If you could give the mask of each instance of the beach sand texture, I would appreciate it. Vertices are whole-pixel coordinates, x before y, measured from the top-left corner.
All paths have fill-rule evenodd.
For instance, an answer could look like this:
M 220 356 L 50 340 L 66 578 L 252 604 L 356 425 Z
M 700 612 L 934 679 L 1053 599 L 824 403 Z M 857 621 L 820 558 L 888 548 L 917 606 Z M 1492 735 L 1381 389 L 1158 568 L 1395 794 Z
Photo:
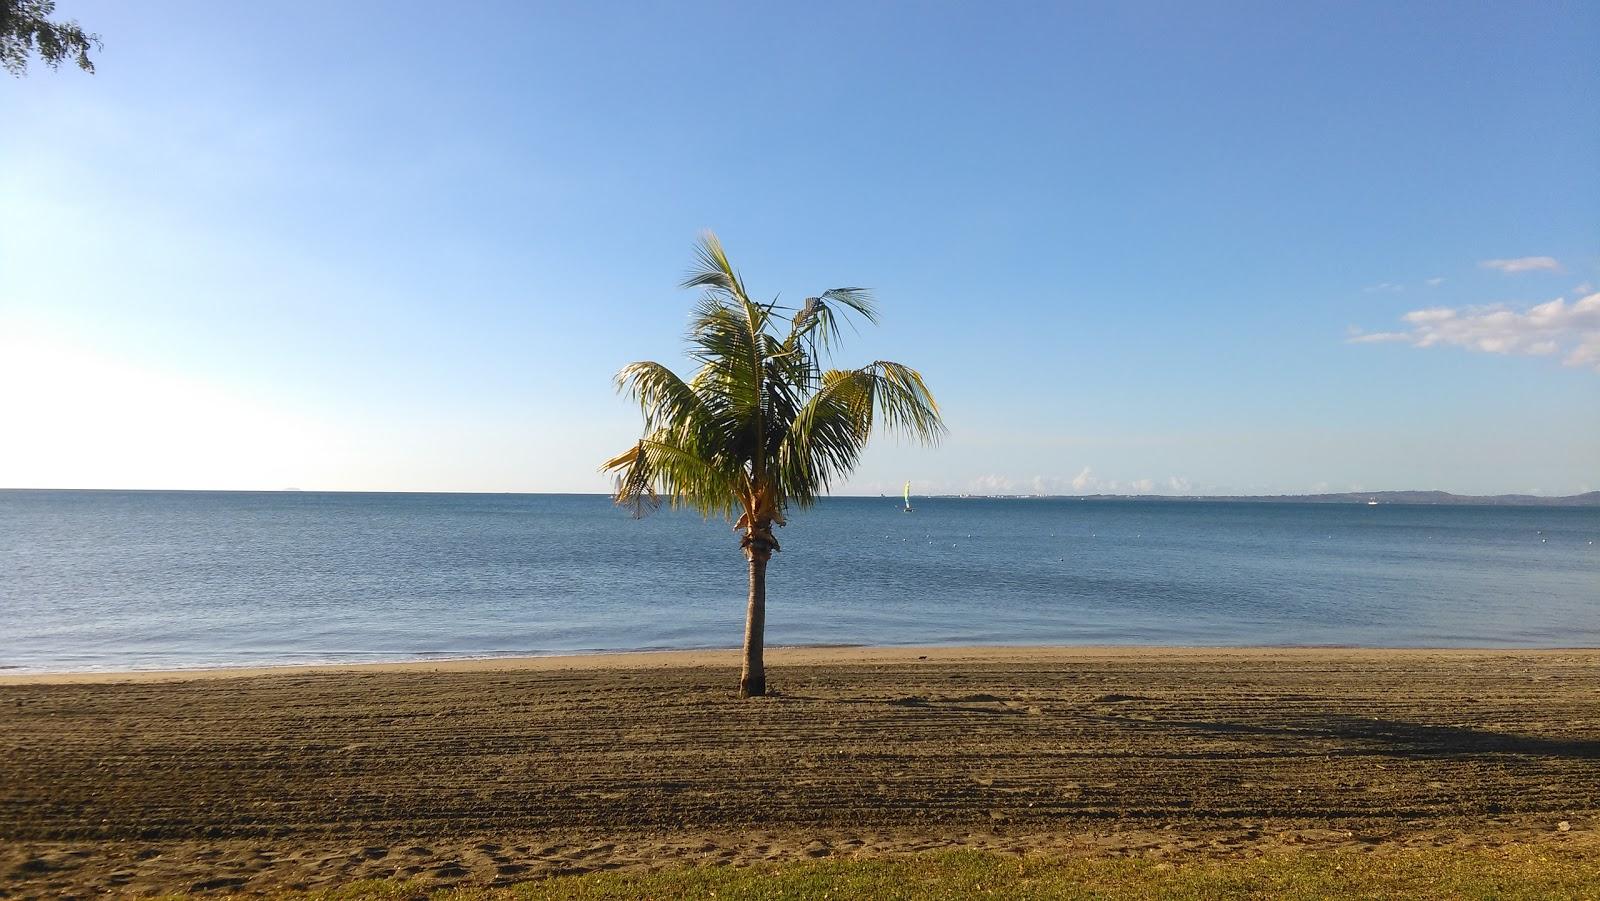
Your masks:
M 1529 841 L 1593 845 L 1600 820 L 1600 651 L 945 649 L 785 649 L 768 652 L 775 698 L 736 700 L 737 654 L 723 651 L 271 671 L 0 678 L 0 892 L 21 896 L 330 885 L 357 878 L 403 876 L 436 883 L 517 881 L 545 873 L 913 851 L 957 845 L 1017 852 L 1244 854 L 1283 848 Z

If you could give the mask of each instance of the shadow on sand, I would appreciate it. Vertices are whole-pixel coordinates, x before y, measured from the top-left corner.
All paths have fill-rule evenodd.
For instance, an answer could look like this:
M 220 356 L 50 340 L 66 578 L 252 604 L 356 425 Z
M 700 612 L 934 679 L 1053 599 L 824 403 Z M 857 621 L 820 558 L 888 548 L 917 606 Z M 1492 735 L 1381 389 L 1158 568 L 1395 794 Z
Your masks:
M 1243 723 L 1220 721 L 1152 719 L 1100 716 L 1102 720 L 1146 728 L 1163 728 L 1222 734 L 1233 733 L 1303 739 L 1317 739 L 1351 743 L 1350 753 L 1370 753 L 1375 745 L 1390 755 L 1413 758 L 1466 757 L 1488 754 L 1503 754 L 1600 760 L 1600 740 L 1551 738 L 1513 734 L 1461 726 L 1437 725 L 1389 719 L 1325 713 L 1287 717 L 1283 724 Z

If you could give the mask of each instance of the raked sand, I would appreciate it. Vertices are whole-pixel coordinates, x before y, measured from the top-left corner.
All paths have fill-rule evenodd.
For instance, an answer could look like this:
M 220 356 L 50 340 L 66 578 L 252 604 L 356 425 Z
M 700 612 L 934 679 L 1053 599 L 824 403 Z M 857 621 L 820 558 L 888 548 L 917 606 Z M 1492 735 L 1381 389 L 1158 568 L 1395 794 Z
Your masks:
M 95 891 L 254 890 L 399 875 L 437 883 L 514 881 L 552 872 L 894 853 L 955 845 L 1048 853 L 1247 854 L 1302 847 L 1525 842 L 1594 846 L 1600 821 L 1600 651 L 1404 651 L 1327 649 L 1019 648 L 824 648 L 769 651 L 771 698 L 743 702 L 733 696 L 738 654 L 716 651 L 249 670 L 0 678 L 0 894 L 51 896 Z

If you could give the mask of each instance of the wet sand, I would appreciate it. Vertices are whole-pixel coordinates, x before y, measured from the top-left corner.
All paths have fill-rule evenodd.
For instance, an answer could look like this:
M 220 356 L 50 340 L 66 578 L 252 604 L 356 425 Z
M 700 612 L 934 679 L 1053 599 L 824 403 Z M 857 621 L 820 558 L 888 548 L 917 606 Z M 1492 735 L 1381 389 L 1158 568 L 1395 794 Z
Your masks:
M 509 882 L 548 873 L 914 851 L 958 845 L 1022 853 L 1255 854 L 1284 848 L 1530 842 L 1593 847 L 1600 824 L 1600 651 L 1459 651 L 1099 649 L 835 649 L 771 651 L 769 699 L 736 700 L 737 655 L 723 651 L 247 671 L 0 678 L 0 893 L 22 896 L 187 890 L 251 891 L 399 875 L 439 884 Z

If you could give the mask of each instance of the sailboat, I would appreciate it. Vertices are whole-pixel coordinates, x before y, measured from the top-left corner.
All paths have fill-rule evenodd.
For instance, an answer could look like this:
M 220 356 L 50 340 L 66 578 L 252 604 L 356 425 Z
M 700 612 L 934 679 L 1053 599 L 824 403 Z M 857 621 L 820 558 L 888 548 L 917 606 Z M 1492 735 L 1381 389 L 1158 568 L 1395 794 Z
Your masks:
M 909 513 L 913 510 L 910 502 L 911 482 L 907 481 L 905 484 L 903 493 L 904 503 L 903 512 Z

